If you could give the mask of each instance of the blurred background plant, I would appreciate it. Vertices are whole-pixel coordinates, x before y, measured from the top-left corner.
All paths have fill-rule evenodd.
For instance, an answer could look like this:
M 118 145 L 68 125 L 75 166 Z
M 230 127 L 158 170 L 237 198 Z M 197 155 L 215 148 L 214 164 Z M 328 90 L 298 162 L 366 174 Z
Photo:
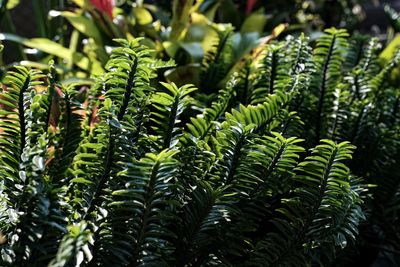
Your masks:
M 217 74 L 211 73 L 218 81 L 239 66 L 238 62 L 254 48 L 260 44 L 278 36 L 284 37 L 288 34 L 297 34 L 305 32 L 315 38 L 319 36 L 323 28 L 334 26 L 347 28 L 351 32 L 366 19 L 365 7 L 370 9 L 373 1 L 369 0 L 304 1 L 294 0 L 276 0 L 272 1 L 248 0 L 176 0 L 172 1 L 160 0 L 42 0 L 0 0 L 0 40 L 7 43 L 2 60 L 5 69 L 9 69 L 14 63 L 45 69 L 49 60 L 54 59 L 56 68 L 64 82 L 70 82 L 70 77 L 79 77 L 83 83 L 89 83 L 91 75 L 101 74 L 113 44 L 113 38 L 125 38 L 129 40 L 135 37 L 144 37 L 142 42 L 153 49 L 156 56 L 162 59 L 174 59 L 178 66 L 165 72 L 166 78 L 179 84 L 184 84 L 187 80 L 196 81 L 200 87 L 215 85 L 212 81 L 202 85 L 199 81 L 207 68 L 213 69 L 206 60 L 224 61 L 225 68 Z M 230 58 L 223 57 L 225 50 L 230 50 Z M 363 31 L 370 31 L 370 26 L 366 25 Z M 212 87 L 208 90 L 215 91 Z

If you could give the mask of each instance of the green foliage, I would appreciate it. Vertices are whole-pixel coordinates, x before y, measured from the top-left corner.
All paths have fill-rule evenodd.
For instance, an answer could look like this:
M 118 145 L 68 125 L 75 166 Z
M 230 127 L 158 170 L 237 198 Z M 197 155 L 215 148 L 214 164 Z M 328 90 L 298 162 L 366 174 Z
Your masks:
M 169 70 L 166 74 L 166 81 L 175 83 L 179 86 L 190 83 L 199 88 L 198 93 L 217 93 L 229 79 L 232 73 L 239 70 L 244 60 L 252 61 L 252 52 L 259 44 L 290 33 L 297 34 L 301 31 L 318 35 L 324 27 L 337 26 L 351 27 L 363 17 L 362 7 L 357 0 L 348 1 L 342 0 L 329 3 L 319 0 L 305 2 L 297 0 L 262 1 L 230 0 L 185 0 L 161 1 L 123 0 L 119 1 L 105 0 L 38 0 L 32 2 L 32 31 L 25 30 L 23 21 L 14 13 L 19 12 L 5 8 L 19 5 L 17 10 L 24 9 L 19 0 L 1 0 L 0 5 L 0 23 L 2 23 L 0 41 L 6 44 L 6 52 L 0 59 L 5 70 L 11 69 L 15 63 L 43 70 L 47 70 L 47 62 L 52 58 L 61 83 L 68 84 L 78 81 L 85 83 L 93 82 L 92 77 L 101 75 L 115 46 L 114 39 L 126 39 L 131 41 L 136 37 L 144 37 L 139 42 L 154 50 L 151 54 L 163 59 L 174 59 L 178 66 Z M 271 77 L 260 75 L 257 79 L 260 84 L 247 103 L 260 103 L 258 96 L 262 96 L 265 90 L 273 91 L 276 86 L 281 86 L 285 83 L 279 79 L 275 81 L 276 76 L 287 75 L 283 62 L 276 58 L 287 59 L 285 46 L 280 45 L 265 51 L 265 68 L 272 68 Z M 334 20 L 330 21 L 328 14 L 334 14 Z M 202 106 L 207 106 L 212 99 L 208 99 Z
M 162 149 L 172 148 L 172 147 L 176 146 L 182 133 L 178 132 L 182 130 L 177 127 L 180 122 L 179 118 L 187 107 L 191 104 L 192 100 L 189 95 L 191 93 L 197 89 L 190 85 L 186 85 L 179 88 L 174 84 L 161 83 L 167 90 L 167 92 L 158 92 L 154 94 L 151 100 L 152 104 L 155 109 L 150 118 L 154 123 L 154 129 L 158 136 L 162 137 L 161 145 Z
M 389 5 L 385 5 L 384 7 L 384 11 L 385 11 L 389 19 L 391 25 L 397 33 L 398 32 L 400 31 L 400 26 L 399 13 L 391 7 Z
M 351 182 L 348 169 L 342 162 L 351 157 L 351 151 L 355 148 L 346 142 L 336 144 L 328 140 L 321 140 L 322 144 L 317 146 L 312 150 L 312 154 L 299 164 L 295 170 L 296 174 L 293 178 L 293 182 L 298 183 L 291 198 L 283 200 L 283 206 L 276 210 L 281 216 L 271 221 L 277 232 L 268 233 L 265 238 L 257 244 L 253 257 L 254 265 L 259 266 L 266 264 L 270 266 L 289 266 L 306 265 L 307 259 L 304 255 L 316 253 L 318 247 L 325 248 L 327 253 L 334 253 L 335 246 L 339 248 L 346 246 L 348 240 L 354 240 L 357 233 L 356 226 L 364 216 L 360 209 L 352 213 L 354 206 L 358 206 L 357 200 L 359 196 L 356 192 L 351 190 Z
M 0 94 L 0 248 L 1 266 L 293 266 L 330 265 L 351 250 L 357 250 L 357 241 L 367 241 L 369 232 L 384 245 L 382 249 L 398 250 L 399 156 L 399 96 L 394 71 L 400 60 L 400 52 L 382 67 L 378 58 L 380 47 L 377 40 L 364 37 L 348 38 L 347 31 L 330 28 L 318 39 L 314 50 L 305 36 L 262 44 L 241 62 L 240 69 L 232 68 L 230 44 L 231 32 L 223 30 L 204 66 L 199 93 L 194 86 L 162 82 L 161 69 L 173 67 L 172 61 L 165 62 L 154 58 L 151 50 L 143 44 L 143 39 L 118 40 L 105 67 L 105 72 L 91 85 L 76 83 L 63 84 L 58 81 L 55 67 L 51 64 L 46 76 L 39 70 L 16 66 L 4 78 Z
M 332 104 L 334 97 L 335 91 L 340 80 L 339 79 L 347 44 L 346 38 L 349 34 L 344 30 L 328 29 L 324 35 L 318 40 L 316 49 L 314 51 L 314 61 L 316 65 L 316 72 L 311 82 L 311 94 L 317 96 L 317 98 L 311 100 L 311 110 L 310 114 L 315 114 L 316 118 L 310 118 L 310 121 L 315 121 L 315 126 L 314 130 L 316 138 L 316 142 L 318 142 L 321 136 L 326 136 L 327 129 L 323 129 L 322 121 L 327 120 L 327 114 L 332 113 Z
M 230 69 L 233 64 L 233 52 L 232 41 L 233 30 L 231 26 L 227 26 L 229 27 L 221 29 L 217 28 L 215 29 L 217 33 L 218 37 L 215 44 L 213 44 L 212 48 L 206 53 L 203 59 L 202 65 L 203 69 L 200 78 L 201 80 L 200 87 L 204 92 L 209 93 L 214 91 L 219 82 L 226 76 Z

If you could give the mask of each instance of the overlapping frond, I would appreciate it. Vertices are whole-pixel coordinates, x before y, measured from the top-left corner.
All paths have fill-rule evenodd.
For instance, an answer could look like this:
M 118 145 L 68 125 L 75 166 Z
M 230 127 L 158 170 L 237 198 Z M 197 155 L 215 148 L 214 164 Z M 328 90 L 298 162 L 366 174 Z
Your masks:
M 234 90 L 237 82 L 235 73 L 227 84 L 225 88 L 220 89 L 217 100 L 212 103 L 211 106 L 205 109 L 202 114 L 190 119 L 191 123 L 187 124 L 188 131 L 185 135 L 185 139 L 189 138 L 204 139 L 208 136 L 212 134 L 214 129 L 218 129 L 218 125 L 221 117 L 227 109 L 231 101 L 235 94 Z
M 92 257 L 89 247 L 91 241 L 92 243 L 92 237 L 90 232 L 87 228 L 87 224 L 83 222 L 78 224 L 74 225 L 68 227 L 68 234 L 64 236 L 61 242 L 57 253 L 54 259 L 49 263 L 49 267 L 78 266 L 83 262 L 84 258 L 86 258 L 91 261 Z
M 293 189 L 293 194 L 291 198 L 287 199 L 282 207 L 276 210 L 281 216 L 271 221 L 274 230 L 256 245 L 253 256 L 252 263 L 257 266 L 262 263 L 266 266 L 295 266 L 299 264 L 306 265 L 310 262 L 312 252 L 325 244 L 333 244 L 327 239 L 334 239 L 337 246 L 345 246 L 347 240 L 354 240 L 354 227 L 363 218 L 363 214 L 358 210 L 358 206 L 362 201 L 357 191 L 352 189 L 352 184 L 349 174 L 349 170 L 342 162 L 351 158 L 351 154 L 354 147 L 345 142 L 338 144 L 322 139 L 322 143 L 313 149 L 312 155 L 308 157 L 298 165 L 293 181 L 298 185 Z M 342 222 L 350 219 L 350 224 Z
M 214 92 L 218 87 L 218 85 L 224 78 L 228 73 L 233 63 L 233 51 L 232 42 L 233 30 L 232 26 L 226 25 L 227 26 L 220 27 L 214 26 L 215 30 L 218 36 L 218 39 L 214 45 L 213 48 L 207 51 L 203 59 L 202 65 L 202 69 L 200 81 L 200 86 L 201 92 L 210 93 Z
M 190 105 L 192 99 L 189 95 L 197 89 L 190 85 L 186 85 L 179 88 L 173 83 L 172 84 L 162 83 L 165 89 L 165 92 L 161 91 L 154 94 L 151 100 L 152 106 L 154 110 L 150 116 L 150 120 L 155 123 L 153 127 L 156 132 L 157 136 L 161 139 L 160 146 L 163 149 L 175 147 L 179 140 L 179 139 L 182 134 L 180 125 L 180 117 L 185 109 Z
M 231 113 L 226 113 L 225 117 L 228 122 L 230 121 L 237 122 L 245 126 L 250 125 L 255 125 L 257 129 L 255 130 L 261 132 L 268 130 L 273 130 L 268 128 L 273 121 L 277 118 L 281 111 L 285 109 L 289 104 L 292 98 L 293 94 L 279 91 L 277 93 L 269 96 L 265 98 L 265 100 L 262 104 L 245 106 L 241 105 L 238 110 L 232 109 Z
M 253 187 L 252 194 L 257 194 L 266 196 L 270 196 L 273 194 L 281 194 L 289 190 L 288 181 L 294 173 L 293 170 L 297 164 L 300 157 L 300 153 L 305 151 L 302 147 L 298 145 L 302 140 L 295 137 L 285 138 L 277 132 L 271 132 L 271 136 L 266 136 L 256 140 L 252 146 L 252 149 L 248 156 L 253 169 L 259 172 L 258 176 L 260 180 L 256 187 Z M 246 175 L 245 169 L 243 172 Z
M 126 182 L 124 189 L 117 190 L 113 192 L 114 201 L 110 205 L 127 212 L 131 216 L 117 218 L 129 226 L 125 228 L 131 236 L 132 241 L 131 261 L 136 266 L 145 266 L 149 264 L 165 264 L 172 249 L 167 240 L 172 233 L 169 233 L 166 227 L 168 220 L 168 213 L 173 207 L 172 195 L 175 179 L 174 179 L 177 168 L 177 161 L 172 157 L 178 152 L 174 150 L 164 150 L 157 154 L 148 154 L 139 161 L 128 163 L 120 175 Z
M 398 50 L 394 53 L 393 57 L 377 75 L 372 79 L 371 79 L 369 84 L 371 93 L 373 96 L 375 101 L 379 98 L 384 91 L 382 87 L 385 81 L 385 79 L 387 79 L 391 72 L 395 67 L 399 65 L 400 61 L 400 50 Z
M 191 200 L 187 205 L 183 206 L 183 211 L 181 219 L 176 224 L 177 229 L 181 229 L 177 231 L 176 244 L 176 262 L 180 265 L 190 265 L 201 264 L 206 262 L 210 262 L 209 255 L 212 253 L 214 244 L 219 241 L 219 231 L 222 226 L 222 222 L 230 222 L 230 214 L 232 207 L 229 200 L 233 197 L 228 191 L 226 187 L 215 187 L 206 181 L 198 182 L 197 188 L 192 191 Z M 182 225 L 177 224 L 182 223 Z
M 359 236 L 359 223 L 365 219 L 366 182 L 378 185 L 369 193 L 375 196 L 367 204 L 373 208 L 368 214 L 373 228 L 387 234 L 376 239 L 386 246 L 396 246 L 395 226 L 387 230 L 380 219 L 384 217 L 390 224 L 397 225 L 399 196 L 399 149 L 400 95 L 391 75 L 400 58 L 398 52 L 389 63 L 379 63 L 380 44 L 376 39 L 354 38 L 347 47 L 347 32 L 330 28 L 317 40 L 313 58 L 308 38 L 303 36 L 265 45 L 264 55 L 259 58 L 246 58 L 242 69 L 226 80 L 231 64 L 232 29 L 219 29 L 219 42 L 205 59 L 200 94 L 194 94 L 195 88 L 190 85 L 178 86 L 173 83 L 162 83 L 155 70 L 174 64 L 154 59 L 151 50 L 141 44 L 141 39 L 118 41 L 120 46 L 113 51 L 104 74 L 89 88 L 73 85 L 64 88 L 51 73 L 47 78 L 38 71 L 19 67 L 9 74 L 0 90 L 0 235 L 1 265 L 14 266 L 290 266 L 326 264 Z M 204 97 L 204 93 L 212 93 L 208 97 L 211 101 L 207 108 L 196 106 L 195 100 Z M 309 155 L 302 156 L 316 142 L 320 142 Z
M 341 69 L 346 51 L 348 33 L 344 30 L 332 29 L 325 30 L 325 34 L 317 40 L 317 46 L 314 51 L 314 59 L 316 71 L 311 82 L 312 89 L 311 91 L 316 97 L 313 104 L 315 107 L 315 118 L 311 121 L 315 121 L 315 129 L 314 127 L 316 141 L 319 141 L 320 137 L 325 135 L 326 131 L 324 128 L 323 122 L 327 115 L 330 113 L 332 98 L 337 85 L 340 81 L 341 75 Z
M 271 44 L 266 47 L 263 57 L 260 61 L 259 66 L 257 66 L 257 74 L 253 82 L 253 89 L 250 96 L 251 104 L 256 104 L 264 102 L 266 97 L 270 94 L 283 90 L 286 86 L 290 79 L 290 75 L 291 67 L 289 59 L 285 50 L 285 43 L 281 43 L 277 44 Z
M 6 80 L 9 85 L 0 97 L 2 106 L 0 130 L 1 150 L 0 162 L 3 167 L 0 173 L 2 184 L 2 192 L 1 201 L 5 206 L 0 216 L 1 226 L 0 230 L 6 235 L 7 242 L 1 245 L 2 264 L 19 265 L 26 261 L 37 260 L 31 258 L 41 249 L 37 243 L 43 236 L 48 227 L 52 227 L 50 217 L 53 213 L 50 209 L 51 205 L 45 175 L 45 165 L 48 142 L 47 128 L 49 108 L 49 99 L 47 90 L 41 91 L 42 82 L 39 80 L 45 77 L 41 72 L 19 67 L 14 72 L 10 72 Z
M 77 93 L 75 87 L 71 85 L 71 87 L 61 89 L 62 98 L 59 100 L 60 114 L 60 118 L 57 125 L 60 129 L 58 133 L 53 137 L 54 141 L 54 158 L 51 163 L 49 174 L 52 178 L 52 183 L 59 183 L 63 184 L 64 181 L 68 176 L 67 172 L 70 168 L 76 153 L 76 151 L 82 139 L 82 127 L 84 112 L 82 103 L 77 98 Z

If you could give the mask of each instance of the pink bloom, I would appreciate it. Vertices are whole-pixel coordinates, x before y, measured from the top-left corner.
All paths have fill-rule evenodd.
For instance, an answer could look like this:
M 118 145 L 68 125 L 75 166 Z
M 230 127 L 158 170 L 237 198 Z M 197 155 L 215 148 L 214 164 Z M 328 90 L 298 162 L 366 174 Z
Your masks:
M 114 0 L 90 0 L 93 5 L 100 11 L 105 13 L 106 14 L 112 19 L 112 10 L 114 6 L 115 5 Z
M 247 0 L 245 13 L 246 15 L 250 14 L 253 8 L 257 1 L 258 0 Z

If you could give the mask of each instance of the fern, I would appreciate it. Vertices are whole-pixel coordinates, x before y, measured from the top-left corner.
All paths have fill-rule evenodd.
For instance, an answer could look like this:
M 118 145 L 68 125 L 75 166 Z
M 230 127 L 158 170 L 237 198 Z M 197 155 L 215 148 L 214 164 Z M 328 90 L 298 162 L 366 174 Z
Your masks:
M 132 265 L 161 264 L 168 256 L 170 249 L 166 237 L 170 234 L 165 228 L 165 222 L 168 218 L 168 215 L 162 215 L 168 212 L 169 200 L 173 184 L 173 180 L 177 165 L 177 162 L 171 157 L 178 151 L 162 151 L 158 155 L 152 154 L 148 154 L 138 162 L 127 165 L 126 170 L 122 171 L 121 176 L 126 177 L 126 189 L 117 190 L 112 193 L 116 200 L 110 204 L 113 206 L 117 206 L 132 214 L 126 223 L 131 224 L 132 229 L 129 229 L 134 237 L 132 251 Z
M 57 211 L 52 208 L 50 201 L 50 192 L 45 177 L 45 170 L 46 152 L 48 145 L 47 123 L 49 110 L 49 97 L 45 94 L 36 91 L 41 84 L 39 80 L 45 77 L 40 72 L 28 70 L 19 66 L 15 72 L 11 72 L 7 78 L 10 84 L 5 95 L 3 91 L 2 102 L 4 106 L 1 123 L 1 142 L 2 148 L 1 161 L 4 168 L 1 173 L 4 188 L 2 198 L 6 202 L 5 213 L 1 213 L 2 221 L 1 231 L 7 235 L 8 243 L 2 245 L 3 264 L 21 264 L 25 261 L 34 263 L 38 255 L 42 255 L 41 246 L 36 243 L 40 241 L 45 245 L 44 233 L 54 231 L 60 233 L 63 229 L 52 216 L 56 216 Z
M 155 125 L 153 127 L 156 129 L 158 136 L 162 137 L 161 147 L 164 149 L 174 147 L 177 143 L 181 135 L 177 127 L 179 123 L 179 117 L 188 106 L 189 106 L 191 98 L 190 99 L 189 94 L 196 90 L 193 86 L 189 85 L 178 88 L 175 84 L 169 84 L 163 83 L 163 86 L 167 89 L 166 92 L 158 92 L 154 94 L 151 101 L 155 111 L 151 115 L 150 120 L 154 121 Z
M 284 52 L 284 48 L 283 44 L 278 44 L 276 45 L 271 45 L 267 46 L 260 64 L 257 69 L 259 72 L 256 77 L 254 82 L 252 94 L 250 97 L 251 101 L 251 104 L 255 104 L 262 103 L 267 95 L 283 90 L 290 79 L 289 75 L 290 71 L 290 65 L 286 57 L 287 56 Z
M 387 4 L 384 7 L 384 11 L 385 11 L 388 17 L 391 24 L 395 31 L 400 31 L 399 13 Z
M 90 261 L 92 256 L 89 250 L 88 244 L 91 240 L 91 236 L 90 231 L 86 229 L 88 224 L 82 223 L 68 227 L 68 235 L 65 235 L 63 239 L 60 244 L 58 251 L 54 259 L 49 263 L 48 267 L 73 266 L 80 265 L 82 262 L 85 255 Z
M 229 82 L 227 83 L 226 88 L 221 89 L 218 95 L 218 99 L 212 103 L 210 107 L 206 108 L 205 109 L 202 114 L 199 115 L 195 118 L 191 118 L 191 123 L 187 125 L 188 130 L 185 135 L 185 139 L 193 137 L 197 139 L 204 139 L 213 133 L 213 129 L 218 129 L 218 122 L 220 118 L 227 109 L 231 100 L 234 96 L 235 92 L 234 91 L 236 83 L 236 75 L 234 74 Z
M 62 129 L 59 133 L 55 133 L 54 140 L 54 157 L 49 170 L 49 174 L 53 179 L 54 183 L 60 182 L 67 177 L 66 173 L 70 168 L 72 163 L 77 149 L 81 140 L 81 135 L 82 131 L 81 126 L 83 122 L 82 111 L 82 103 L 79 102 L 74 86 L 65 89 L 63 88 L 61 92 L 63 94 L 59 106 L 62 112 L 61 118 L 59 118 L 60 128 Z
M 218 88 L 218 84 L 228 73 L 233 63 L 233 54 L 232 41 L 233 30 L 229 25 L 225 27 L 221 27 L 213 26 L 218 36 L 217 40 L 212 49 L 205 54 L 202 64 L 201 81 L 200 87 L 202 92 L 209 93 L 214 92 Z
M 305 264 L 311 259 L 307 255 L 320 246 L 323 246 L 327 238 L 332 238 L 338 241 L 346 242 L 346 238 L 350 239 L 355 235 L 351 234 L 352 225 L 340 224 L 344 217 L 352 216 L 352 212 L 348 212 L 348 200 L 356 204 L 360 201 L 359 196 L 351 200 L 347 198 L 350 188 L 349 170 L 341 161 L 351 158 L 351 150 L 355 149 L 347 143 L 341 143 L 337 145 L 330 141 L 323 140 L 321 144 L 313 149 L 313 153 L 297 166 L 293 180 L 300 185 L 294 189 L 292 198 L 286 200 L 283 207 L 276 210 L 284 216 L 271 221 L 277 232 L 268 233 L 264 240 L 260 241 L 254 252 L 253 260 L 255 265 L 260 265 L 263 260 L 266 266 L 295 266 L 300 263 Z M 360 213 L 356 213 L 356 218 L 361 217 Z M 327 234 L 332 227 L 336 228 Z
M 318 95 L 318 99 L 316 102 L 315 134 L 317 142 L 326 130 L 322 128 L 322 121 L 326 116 L 330 103 L 326 101 L 332 98 L 333 91 L 339 82 L 340 73 L 340 69 L 343 62 L 343 58 L 347 44 L 346 39 L 348 35 L 345 30 L 328 29 L 322 37 L 318 41 L 317 47 L 314 52 L 316 67 L 318 71 L 311 82 L 312 88 Z
M 299 154 L 305 150 L 297 144 L 303 141 L 303 140 L 293 137 L 286 139 L 278 133 L 272 132 L 272 136 L 266 136 L 255 142 L 253 150 L 249 154 L 250 159 L 254 162 L 252 168 L 260 171 L 259 177 L 262 182 L 257 185 L 257 187 L 253 188 L 253 194 L 269 195 L 276 194 L 281 194 L 287 191 L 289 187 L 288 180 L 293 174 L 293 170 L 297 163 L 300 157 Z
M 399 97 L 394 70 L 399 65 L 399 52 L 387 63 L 379 62 L 380 45 L 377 40 L 359 36 L 347 41 L 348 34 L 344 30 L 328 29 L 316 42 L 313 54 L 308 38 L 304 36 L 263 44 L 260 54 L 244 58 L 242 69 L 232 69 L 232 28 L 218 30 L 219 39 L 204 61 L 199 92 L 192 86 L 164 82 L 160 69 L 173 66 L 173 62 L 155 59 L 153 51 L 142 44 L 143 39 L 117 40 L 119 46 L 112 51 L 104 74 L 96 78 L 93 85 L 84 88 L 79 84 L 64 85 L 58 81 L 51 63 L 49 75 L 22 67 L 15 67 L 6 77 L 0 91 L 0 244 L 2 266 L 294 266 L 328 265 L 358 248 L 358 242 L 365 243 L 370 233 L 383 247 L 373 249 L 398 248 L 399 158 Z
M 230 221 L 229 214 L 230 207 L 228 200 L 232 196 L 227 192 L 225 187 L 220 187 L 214 188 L 206 181 L 198 183 L 197 187 L 191 195 L 192 201 L 183 207 L 182 220 L 178 220 L 183 224 L 175 226 L 181 231 L 177 231 L 176 246 L 176 261 L 179 266 L 202 264 L 204 262 L 208 262 L 208 256 L 213 249 L 213 244 L 218 241 L 217 234 L 222 222 Z

